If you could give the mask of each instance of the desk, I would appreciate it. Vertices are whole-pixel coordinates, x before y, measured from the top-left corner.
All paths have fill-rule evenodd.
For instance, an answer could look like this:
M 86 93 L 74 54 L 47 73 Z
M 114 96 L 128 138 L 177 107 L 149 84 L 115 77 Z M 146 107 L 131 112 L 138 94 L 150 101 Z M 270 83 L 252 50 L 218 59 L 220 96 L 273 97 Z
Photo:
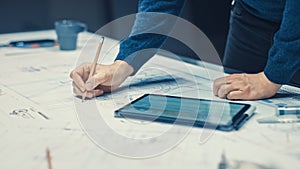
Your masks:
M 215 131 L 205 142 L 200 142 L 200 136 L 208 129 L 192 128 L 184 138 L 169 150 L 150 158 L 136 159 L 122 157 L 106 151 L 92 141 L 82 129 L 81 122 L 78 118 L 74 104 L 75 99 L 72 93 L 71 83 L 69 73 L 77 63 L 92 60 L 88 56 L 93 57 L 96 49 L 85 43 L 93 36 L 89 33 L 81 33 L 79 37 L 77 51 L 60 51 L 58 47 L 38 49 L 14 49 L 4 48 L 0 49 L 0 68 L 0 99 L 1 103 L 0 110 L 0 168 L 7 169 L 24 168 L 29 169 L 40 168 L 47 168 L 46 147 L 51 150 L 53 169 L 80 169 L 107 168 L 111 169 L 136 168 L 171 168 L 176 169 L 187 168 L 191 169 L 196 168 L 217 169 L 223 153 L 229 163 L 236 163 L 268 168 L 295 168 L 300 165 L 300 124 L 295 123 L 285 124 L 260 124 L 255 120 L 275 114 L 275 109 L 259 102 L 248 102 L 258 107 L 256 113 L 239 131 L 227 132 Z M 103 115 L 105 122 L 117 132 L 126 136 L 142 138 L 158 134 L 163 130 L 173 125 L 167 124 L 147 124 L 139 128 L 127 121 L 113 117 L 113 110 L 129 102 L 117 96 L 124 96 L 119 94 L 112 94 L 96 98 L 97 106 L 106 110 Z M 154 77 L 150 74 L 154 69 L 163 72 L 173 72 L 169 66 L 179 62 L 162 56 L 155 56 L 140 72 L 136 77 L 131 77 L 128 81 L 137 80 L 142 76 L 147 77 Z M 39 38 L 56 38 L 53 30 L 45 31 L 9 34 L 0 35 L 1 43 L 6 43 L 13 40 Z M 159 88 L 151 86 L 127 88 L 132 100 L 146 92 L 161 93 L 171 93 L 175 89 L 170 86 L 157 84 Z M 105 56 L 115 56 L 118 50 L 108 50 L 117 43 L 108 38 L 103 48 L 103 53 L 109 53 Z M 199 78 L 205 70 L 198 66 L 183 64 L 194 72 L 198 72 Z M 212 92 L 207 90 L 199 93 L 205 98 L 209 98 Z M 204 89 L 211 89 L 211 81 L 202 84 Z M 100 62 L 111 63 L 113 58 L 106 57 Z M 121 144 L 122 140 L 110 140 L 115 145 Z M 195 92 L 193 90 L 185 94 L 192 97 Z M 106 140 L 110 139 L 110 133 L 106 133 Z M 126 148 L 134 150 L 136 146 Z M 83 49 L 91 49 L 83 53 Z

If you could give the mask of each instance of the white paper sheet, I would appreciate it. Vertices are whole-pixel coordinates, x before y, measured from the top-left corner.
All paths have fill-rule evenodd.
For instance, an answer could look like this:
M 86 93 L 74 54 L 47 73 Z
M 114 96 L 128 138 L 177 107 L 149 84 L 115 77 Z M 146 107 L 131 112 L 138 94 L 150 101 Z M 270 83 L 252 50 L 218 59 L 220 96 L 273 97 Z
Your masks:
M 206 130 L 199 128 L 193 128 L 187 136 L 177 145 L 165 153 L 151 158 L 134 160 L 114 155 L 102 149 L 90 139 L 83 130 L 75 109 L 73 99 L 80 102 L 80 98 L 76 98 L 72 93 L 71 81 L 68 73 L 80 62 L 91 61 L 97 45 L 97 37 L 91 38 L 91 43 L 87 43 L 87 49 L 84 48 L 85 42 L 91 37 L 91 33 L 79 37 L 79 50 L 68 52 L 61 52 L 58 48 L 40 49 L 0 49 L 0 137 L 0 168 L 10 169 L 21 168 L 31 169 L 38 168 L 47 168 L 46 149 L 50 149 L 52 158 L 53 168 L 75 169 L 114 168 L 172 168 L 176 169 L 183 168 L 217 168 L 224 152 L 228 161 L 232 163 L 237 162 L 251 163 L 257 166 L 266 166 L 266 168 L 289 168 L 300 165 L 300 151 L 299 147 L 300 131 L 300 124 L 258 124 L 255 119 L 272 114 L 270 107 L 254 102 L 258 107 L 258 113 L 238 131 L 228 133 L 217 131 L 204 143 L 200 143 L 200 137 Z M 173 126 L 169 124 L 153 123 L 139 125 L 140 121 L 131 122 L 127 120 L 114 118 L 113 111 L 146 93 L 166 94 L 200 98 L 216 99 L 212 94 L 212 79 L 224 75 L 223 73 L 184 63 L 160 56 L 155 56 L 135 76 L 131 77 L 122 85 L 121 89 L 113 93 L 104 95 L 93 100 L 88 100 L 84 103 L 96 101 L 98 108 L 106 110 L 103 115 L 104 119 L 116 131 L 128 137 L 143 138 L 156 136 Z M 16 40 L 21 37 L 27 38 L 46 37 L 55 37 L 54 31 L 46 31 L 44 32 L 1 35 L 3 41 Z M 116 46 L 118 42 L 107 39 L 103 49 L 104 57 L 100 63 L 111 63 L 117 52 Z M 77 62 L 78 56 L 83 56 L 81 51 L 89 52 Z M 112 140 L 114 144 L 120 144 L 123 140 Z M 111 133 L 105 133 L 106 138 L 110 138 Z M 179 133 L 169 132 L 170 137 Z M 125 148 L 134 149 L 137 147 L 133 146 Z

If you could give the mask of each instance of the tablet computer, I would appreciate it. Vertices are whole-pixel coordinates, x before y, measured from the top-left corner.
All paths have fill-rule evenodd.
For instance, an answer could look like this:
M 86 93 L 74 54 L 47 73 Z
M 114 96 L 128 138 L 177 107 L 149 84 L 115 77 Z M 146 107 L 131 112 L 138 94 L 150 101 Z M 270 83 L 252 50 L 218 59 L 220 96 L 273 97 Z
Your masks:
M 177 124 L 184 125 L 191 125 L 197 127 L 204 127 L 210 126 L 220 130 L 227 130 L 225 131 L 238 130 L 253 114 L 256 107 L 249 104 L 221 101 L 199 99 L 180 97 L 165 95 L 146 94 L 141 97 L 135 100 L 121 108 L 115 111 L 115 117 L 127 118 L 131 118 L 143 120 Z

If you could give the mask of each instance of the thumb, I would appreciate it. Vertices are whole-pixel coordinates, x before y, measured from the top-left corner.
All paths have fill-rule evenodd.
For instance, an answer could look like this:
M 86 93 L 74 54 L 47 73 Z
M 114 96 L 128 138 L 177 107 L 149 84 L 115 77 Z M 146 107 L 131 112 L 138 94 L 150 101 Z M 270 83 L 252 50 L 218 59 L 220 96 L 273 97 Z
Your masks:
M 105 82 L 106 81 L 105 74 L 99 73 L 94 75 L 86 81 L 85 87 L 87 91 L 91 91 L 97 87 L 99 85 Z

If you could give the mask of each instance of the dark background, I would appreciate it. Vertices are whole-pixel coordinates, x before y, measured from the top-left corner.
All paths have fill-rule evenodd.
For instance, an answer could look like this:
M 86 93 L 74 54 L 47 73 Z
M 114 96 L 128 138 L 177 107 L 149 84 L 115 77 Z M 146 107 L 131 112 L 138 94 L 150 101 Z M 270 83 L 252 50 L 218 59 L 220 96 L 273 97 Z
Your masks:
M 1 24 L 0 29 L 0 33 L 21 32 L 48 29 L 53 29 L 54 21 L 64 19 L 75 19 L 87 23 L 90 32 L 94 32 L 107 23 L 113 20 L 126 15 L 134 13 L 137 11 L 137 4 L 138 0 L 28 0 L 24 1 L 20 0 L 0 0 L 0 18 Z M 230 10 L 230 0 L 187 0 L 182 16 L 184 18 L 192 22 L 206 34 L 212 42 L 221 57 L 223 55 L 226 38 L 228 27 L 228 22 Z M 192 57 L 195 57 L 192 52 L 181 44 L 173 40 L 169 40 L 164 47 L 166 49 L 181 55 Z

